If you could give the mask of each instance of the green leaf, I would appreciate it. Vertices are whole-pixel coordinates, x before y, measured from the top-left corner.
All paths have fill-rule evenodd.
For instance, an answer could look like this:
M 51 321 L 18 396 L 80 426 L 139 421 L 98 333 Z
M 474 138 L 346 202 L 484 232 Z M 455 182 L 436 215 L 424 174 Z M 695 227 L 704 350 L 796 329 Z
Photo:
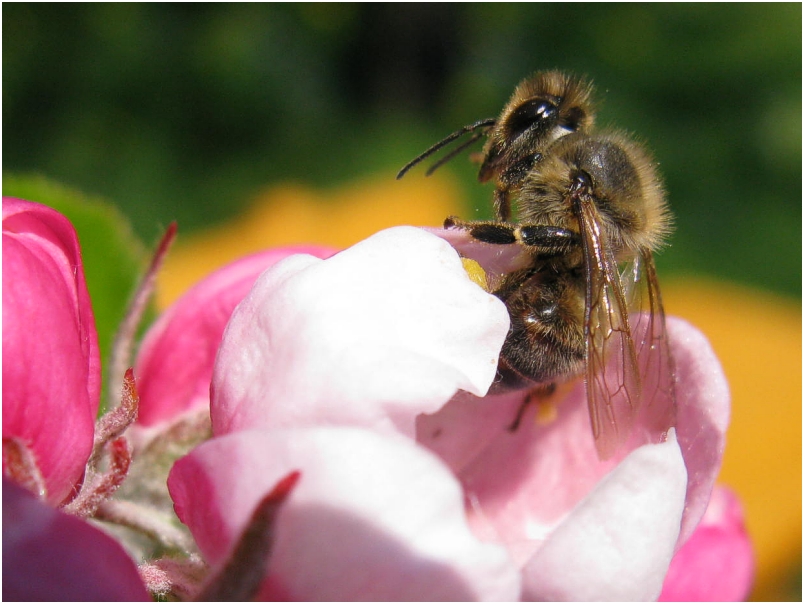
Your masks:
M 110 389 L 105 377 L 115 333 L 124 316 L 127 305 L 137 282 L 144 270 L 148 255 L 144 246 L 134 235 L 129 222 L 115 207 L 102 199 L 88 196 L 39 175 L 3 174 L 3 195 L 20 198 L 45 204 L 67 216 L 76 228 L 81 246 L 85 272 L 97 326 L 104 378 L 105 389 Z M 105 407 L 107 396 L 101 398 L 101 413 Z

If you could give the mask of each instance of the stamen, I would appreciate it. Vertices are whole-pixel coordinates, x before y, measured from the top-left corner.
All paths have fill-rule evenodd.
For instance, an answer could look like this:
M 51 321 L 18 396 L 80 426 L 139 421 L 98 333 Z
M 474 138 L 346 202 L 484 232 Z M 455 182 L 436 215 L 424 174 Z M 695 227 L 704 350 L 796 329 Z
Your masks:
M 32 449 L 28 447 L 26 443 L 17 437 L 3 437 L 3 463 L 4 475 L 43 500 L 46 496 L 46 484 L 37 463 L 35 454 Z

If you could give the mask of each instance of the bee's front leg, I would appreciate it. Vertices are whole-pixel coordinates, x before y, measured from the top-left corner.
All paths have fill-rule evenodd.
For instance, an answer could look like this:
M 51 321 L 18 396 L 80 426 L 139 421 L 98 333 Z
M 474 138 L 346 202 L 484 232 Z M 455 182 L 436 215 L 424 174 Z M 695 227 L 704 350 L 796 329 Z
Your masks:
M 535 249 L 541 255 L 566 255 L 581 245 L 579 234 L 565 228 L 546 225 L 526 225 L 519 225 L 516 231 L 516 235 L 519 242 Z
M 478 241 L 491 244 L 504 245 L 519 243 L 532 249 L 541 256 L 555 256 L 567 254 L 577 248 L 580 244 L 579 234 L 567 229 L 548 225 L 518 225 L 510 223 L 490 221 L 464 221 L 456 217 L 448 217 L 444 223 L 444 228 L 458 228 L 468 231 L 471 236 Z
M 454 216 L 445 219 L 444 228 L 458 228 L 469 232 L 470 236 L 481 242 L 493 244 L 504 245 L 517 243 L 517 238 L 516 233 L 518 226 L 510 223 L 489 221 L 465 221 Z

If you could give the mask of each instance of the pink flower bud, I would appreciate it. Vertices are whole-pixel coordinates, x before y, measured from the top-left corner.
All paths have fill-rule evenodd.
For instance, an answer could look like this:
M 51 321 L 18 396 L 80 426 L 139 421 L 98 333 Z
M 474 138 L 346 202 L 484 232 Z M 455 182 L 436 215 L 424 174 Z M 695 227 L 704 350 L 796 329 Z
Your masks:
M 30 452 L 43 479 L 48 503 L 56 505 L 70 498 L 75 485 L 80 482 L 93 444 L 94 423 L 99 403 L 100 379 L 100 361 L 94 317 L 85 280 L 77 235 L 67 218 L 46 206 L 12 198 L 3 198 L 3 437 Z M 6 461 L 4 456 L 4 471 L 9 472 Z
M 43 504 L 12 482 L 3 480 L 3 595 L 6 600 L 17 601 L 145 601 L 150 599 L 133 562 L 118 543 L 108 535 L 84 521 Z

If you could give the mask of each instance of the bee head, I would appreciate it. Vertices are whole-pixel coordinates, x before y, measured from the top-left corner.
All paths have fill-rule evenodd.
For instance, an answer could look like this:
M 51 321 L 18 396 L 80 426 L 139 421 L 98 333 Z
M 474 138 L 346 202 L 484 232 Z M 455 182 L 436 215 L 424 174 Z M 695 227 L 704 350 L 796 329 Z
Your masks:
M 479 174 L 479 180 L 486 181 L 507 167 L 539 154 L 543 149 L 557 139 L 569 133 L 586 131 L 592 124 L 594 119 L 590 99 L 593 86 L 587 81 L 555 71 L 549 71 L 536 74 L 524 80 L 518 85 L 491 132 L 484 150 L 484 159 Z

